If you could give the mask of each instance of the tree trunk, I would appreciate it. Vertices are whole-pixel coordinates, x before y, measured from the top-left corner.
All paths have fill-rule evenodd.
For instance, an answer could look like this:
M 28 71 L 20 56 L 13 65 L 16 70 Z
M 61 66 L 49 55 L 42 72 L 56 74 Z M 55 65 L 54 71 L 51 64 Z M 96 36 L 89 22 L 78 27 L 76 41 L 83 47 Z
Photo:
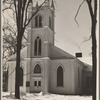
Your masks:
M 93 91 L 92 89 L 93 93 L 93 100 L 96 100 L 96 78 L 97 64 L 96 60 L 97 61 L 96 49 L 97 51 L 96 46 L 96 20 L 97 19 L 93 18 L 92 23 L 92 59 L 93 63 L 92 61 L 93 69 Z
M 19 88 L 20 90 L 19 85 L 19 73 L 20 61 L 20 57 L 21 43 L 21 38 L 20 33 L 18 33 L 17 40 L 17 49 L 16 62 L 16 72 L 15 85 L 15 98 L 20 99 L 20 91 Z

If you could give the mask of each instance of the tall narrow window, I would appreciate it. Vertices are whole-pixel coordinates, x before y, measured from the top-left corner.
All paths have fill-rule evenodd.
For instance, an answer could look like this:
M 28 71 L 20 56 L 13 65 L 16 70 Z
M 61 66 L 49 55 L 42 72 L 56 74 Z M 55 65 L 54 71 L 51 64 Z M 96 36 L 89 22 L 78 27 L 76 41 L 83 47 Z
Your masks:
M 41 48 L 42 46 L 40 37 L 39 36 L 35 39 L 34 48 L 34 55 L 37 56 L 41 55 Z
M 19 81 L 19 85 L 22 86 L 23 86 L 23 68 L 21 66 L 19 69 L 19 76 L 20 74 Z
M 41 15 L 37 15 L 35 18 L 35 27 L 42 27 L 42 16 Z
M 51 18 L 50 16 L 49 19 L 49 26 L 52 30 Z
M 58 86 L 62 87 L 63 85 L 63 69 L 60 65 L 57 70 L 57 86 Z
M 39 47 L 38 52 L 40 56 L 41 54 L 41 39 L 39 39 Z
M 37 74 L 41 74 L 41 68 L 39 64 L 37 64 L 34 69 L 34 73 Z
M 34 48 L 34 55 L 37 55 L 37 39 L 35 39 Z

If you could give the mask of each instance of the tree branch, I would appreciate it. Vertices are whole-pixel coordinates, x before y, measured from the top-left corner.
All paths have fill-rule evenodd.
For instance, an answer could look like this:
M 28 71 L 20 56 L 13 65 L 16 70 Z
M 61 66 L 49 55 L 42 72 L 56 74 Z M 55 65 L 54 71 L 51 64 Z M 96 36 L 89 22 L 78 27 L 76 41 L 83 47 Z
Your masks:
M 86 0 L 82 0 L 84 1 L 80 4 L 75 16 L 74 19 L 78 26 L 79 28 L 79 24 L 78 21 L 76 19 L 80 10 L 81 7 L 85 1 Z
M 28 3 L 26 7 L 25 13 L 25 17 L 24 26 L 25 26 L 27 19 L 27 11 L 30 1 L 28 1 Z
M 25 29 L 28 25 L 32 19 L 38 12 L 41 8 L 43 4 L 44 4 L 46 0 L 37 8 L 36 13 L 35 11 L 29 19 L 27 23 L 25 23 L 24 28 Z

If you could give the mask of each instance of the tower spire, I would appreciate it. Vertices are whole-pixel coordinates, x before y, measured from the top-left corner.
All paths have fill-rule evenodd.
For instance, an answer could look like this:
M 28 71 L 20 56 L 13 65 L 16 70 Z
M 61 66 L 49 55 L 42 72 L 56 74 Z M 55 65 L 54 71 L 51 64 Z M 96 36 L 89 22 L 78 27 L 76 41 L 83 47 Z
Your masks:
M 38 0 L 36 3 L 36 8 L 38 8 Z
M 55 9 L 54 2 L 53 0 L 52 0 L 51 5 L 51 7 Z

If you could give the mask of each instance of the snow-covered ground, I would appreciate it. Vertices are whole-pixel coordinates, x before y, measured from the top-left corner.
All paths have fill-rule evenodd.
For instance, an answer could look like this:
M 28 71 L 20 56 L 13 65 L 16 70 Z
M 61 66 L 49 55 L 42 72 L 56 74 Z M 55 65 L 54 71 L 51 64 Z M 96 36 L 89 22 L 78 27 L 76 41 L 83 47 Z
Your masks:
M 41 92 L 39 93 L 30 93 L 24 94 L 26 93 L 21 93 L 21 99 L 20 100 L 92 100 L 92 96 L 80 96 L 76 95 L 78 96 L 70 95 L 64 95 L 50 94 L 50 93 L 42 95 L 44 94 Z M 2 95 L 2 100 L 19 100 L 17 99 L 14 98 L 14 93 L 12 93 L 12 94 L 7 92 L 3 92 Z

